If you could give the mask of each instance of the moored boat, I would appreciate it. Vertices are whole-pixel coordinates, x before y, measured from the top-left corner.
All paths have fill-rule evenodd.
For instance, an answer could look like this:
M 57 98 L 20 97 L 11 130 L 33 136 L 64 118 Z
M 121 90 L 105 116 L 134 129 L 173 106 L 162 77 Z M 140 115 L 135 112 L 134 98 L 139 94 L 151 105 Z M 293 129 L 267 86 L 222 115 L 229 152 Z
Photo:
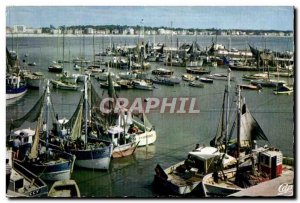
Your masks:
M 174 72 L 171 70 L 162 68 L 158 68 L 158 69 L 152 71 L 152 74 L 155 75 L 164 76 L 168 76 L 173 75 Z
M 49 82 L 51 82 L 53 87 L 58 89 L 69 90 L 77 90 L 79 86 L 75 84 L 71 83 L 64 82 L 59 80 L 52 80 Z
M 58 181 L 54 182 L 54 183 L 51 188 L 48 194 L 49 197 L 59 197 L 59 198 L 63 197 L 72 198 L 76 197 L 79 198 L 81 197 L 79 189 L 75 181 L 73 180 L 64 180 L 62 181 Z
M 10 177 L 10 180 L 7 191 L 6 196 L 10 198 L 21 197 L 46 197 L 48 193 L 48 189 L 46 183 L 36 175 L 15 161 L 12 161 L 12 169 Z
M 279 85 L 281 86 L 277 86 L 277 87 L 274 91 L 273 89 L 273 93 L 277 95 L 280 94 L 286 94 L 291 95 L 289 94 L 293 93 L 293 87 L 290 87 L 286 85 Z
M 200 77 L 202 78 L 199 78 L 199 81 L 206 83 L 213 83 L 213 79 L 208 78 L 204 77 Z
M 49 72 L 60 73 L 63 71 L 63 67 L 61 65 L 57 64 L 52 64 L 54 65 L 50 65 L 48 68 L 48 70 Z
M 203 88 L 204 86 L 204 84 L 198 81 L 192 81 L 194 82 L 190 82 L 189 85 L 189 86 L 194 87 Z
M 207 74 L 208 74 L 212 71 L 205 69 L 207 68 L 199 67 L 195 67 L 191 68 L 186 68 L 187 73 L 200 75 Z
M 27 92 L 27 87 L 26 83 L 24 82 L 20 76 L 12 75 L 7 75 L 6 78 L 6 100 L 8 100 L 21 97 L 22 96 Z
M 183 74 L 182 76 L 182 80 L 190 82 L 195 80 L 196 79 L 193 75 L 187 74 Z
M 149 83 L 144 80 L 133 80 L 132 82 L 133 88 L 137 89 L 146 90 L 153 90 L 153 88 L 154 88 L 152 84 Z

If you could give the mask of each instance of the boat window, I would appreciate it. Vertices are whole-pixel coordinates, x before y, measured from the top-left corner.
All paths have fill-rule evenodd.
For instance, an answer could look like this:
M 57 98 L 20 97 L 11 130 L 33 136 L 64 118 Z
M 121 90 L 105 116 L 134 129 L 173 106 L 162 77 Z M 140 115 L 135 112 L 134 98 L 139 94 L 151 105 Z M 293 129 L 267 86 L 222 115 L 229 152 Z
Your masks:
M 266 157 L 265 155 L 265 164 L 269 166 L 270 161 L 269 163 L 269 157 Z
M 24 139 L 23 143 L 27 143 L 29 139 L 28 137 L 24 137 Z
M 118 134 L 114 134 L 114 138 L 117 139 L 118 138 Z

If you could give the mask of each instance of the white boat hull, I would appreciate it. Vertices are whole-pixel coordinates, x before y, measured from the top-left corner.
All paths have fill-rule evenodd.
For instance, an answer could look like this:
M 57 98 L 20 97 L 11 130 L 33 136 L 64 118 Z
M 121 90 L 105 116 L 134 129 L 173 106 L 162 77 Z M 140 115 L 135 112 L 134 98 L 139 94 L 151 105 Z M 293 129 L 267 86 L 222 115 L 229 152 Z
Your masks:
M 138 144 L 138 147 L 145 146 L 151 144 L 152 144 L 156 141 L 157 135 L 156 137 L 156 132 L 153 130 L 149 132 L 145 132 L 140 134 L 136 134 L 134 135 L 135 143 Z
M 80 167 L 93 169 L 108 170 L 109 168 L 111 158 L 109 157 L 105 158 L 93 159 L 82 160 L 80 160 L 76 159 L 75 164 L 75 165 Z

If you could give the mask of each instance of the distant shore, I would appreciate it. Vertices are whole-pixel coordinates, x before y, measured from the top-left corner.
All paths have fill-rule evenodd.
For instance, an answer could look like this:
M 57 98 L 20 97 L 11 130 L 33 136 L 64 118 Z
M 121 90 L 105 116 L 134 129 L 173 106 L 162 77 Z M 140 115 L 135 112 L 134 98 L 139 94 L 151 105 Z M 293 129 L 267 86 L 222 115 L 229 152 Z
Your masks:
M 8 38 L 15 37 L 61 37 L 64 35 L 60 34 L 30 34 L 22 33 L 20 34 L 6 34 L 7 39 Z M 294 37 L 292 36 L 274 36 L 256 35 L 220 35 L 220 37 L 276 37 L 285 38 Z M 130 37 L 128 38 L 134 37 L 132 38 L 138 37 L 142 37 L 143 36 L 137 35 L 132 35 L 114 34 L 104 34 L 106 35 L 99 34 L 95 34 L 94 37 Z M 93 35 L 91 34 L 78 35 L 72 34 L 65 34 L 64 37 L 83 37 L 81 36 L 88 37 L 93 37 Z M 216 35 L 196 35 L 199 37 L 205 36 L 206 37 L 211 37 Z M 165 36 L 163 35 L 145 35 L 145 37 L 160 36 Z M 197 36 L 195 35 L 173 35 L 174 37 L 179 36 Z

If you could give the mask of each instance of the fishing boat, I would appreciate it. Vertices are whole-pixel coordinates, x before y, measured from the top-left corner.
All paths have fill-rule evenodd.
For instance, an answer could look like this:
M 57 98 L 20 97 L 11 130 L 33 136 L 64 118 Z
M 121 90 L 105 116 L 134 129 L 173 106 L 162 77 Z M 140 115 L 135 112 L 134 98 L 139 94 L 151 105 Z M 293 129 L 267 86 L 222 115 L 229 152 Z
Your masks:
M 43 83 L 45 78 L 43 73 L 39 72 L 35 72 L 33 73 L 27 73 L 24 77 L 26 81 L 28 87 L 31 88 L 38 89 Z
M 219 74 L 218 73 L 214 74 L 207 76 L 207 78 L 215 80 L 223 80 L 227 81 L 227 75 L 223 74 Z M 235 80 L 234 79 L 234 77 L 230 78 L 231 81 Z
M 182 76 L 182 80 L 190 82 L 194 81 L 196 79 L 193 75 L 187 74 L 183 74 Z
M 248 81 L 253 80 L 262 79 L 266 79 L 268 78 L 268 74 L 266 73 L 255 73 L 257 74 L 253 74 L 249 75 L 250 74 L 243 75 L 242 79 Z
M 137 89 L 146 90 L 153 90 L 154 86 L 153 85 L 149 83 L 144 80 L 133 80 L 132 82 L 133 88 Z
M 60 73 L 63 71 L 63 67 L 61 65 L 57 64 L 52 64 L 54 65 L 50 65 L 48 68 L 48 70 L 49 72 Z
M 34 138 L 34 140 L 28 156 L 26 152 L 24 159 L 20 160 L 15 160 L 20 164 L 32 172 L 40 177 L 44 180 L 61 180 L 70 179 L 73 166 L 75 160 L 75 156 L 65 152 L 49 148 L 49 135 L 48 126 L 51 102 L 50 103 L 50 98 L 49 81 L 46 89 L 41 97 L 30 111 L 23 117 L 12 122 L 12 127 L 16 128 L 21 126 L 25 121 L 37 121 Z M 41 148 L 39 147 L 40 140 L 40 136 L 45 140 L 46 146 Z M 42 122 L 45 121 L 45 123 Z
M 75 198 L 73 197 L 79 198 L 81 197 L 79 188 L 74 180 L 64 180 L 62 181 L 56 181 L 52 186 L 48 194 L 49 197 L 57 197 L 62 198 L 60 197 L 69 198 Z
M 27 169 L 17 162 L 15 161 L 10 160 L 10 164 L 12 165 L 12 169 L 11 173 L 10 180 L 6 196 L 10 198 L 25 197 L 46 197 L 48 193 L 48 191 L 47 184 L 41 179 L 33 173 Z
M 239 85 L 241 89 L 256 90 L 260 90 L 263 88 L 259 85 L 255 85 L 247 84 L 241 84 Z
M 164 76 L 168 76 L 173 75 L 174 72 L 171 70 L 166 69 L 162 68 L 158 68 L 158 69 L 152 71 L 152 74 L 155 75 Z
M 173 193 L 178 195 L 183 195 L 188 194 L 192 192 L 200 192 L 201 188 L 201 183 L 203 178 L 205 174 L 211 173 L 214 169 L 215 165 L 215 161 L 219 159 L 219 157 L 224 155 L 224 153 L 220 153 L 218 149 L 214 147 L 205 146 L 201 146 L 188 153 L 188 157 L 184 160 L 163 170 L 159 164 L 156 166 L 154 180 L 157 185 L 164 188 Z M 223 159 L 223 163 L 225 168 L 229 168 L 233 166 L 236 162 L 235 158 L 226 154 L 226 159 Z
M 277 86 L 277 87 L 274 91 L 273 89 L 273 93 L 277 95 L 282 94 L 286 94 L 291 95 L 289 94 L 293 93 L 293 87 L 290 87 L 286 85 L 279 85 L 281 86 Z
M 108 80 L 108 76 L 109 72 L 107 71 L 108 72 L 104 72 L 96 75 L 95 78 L 96 79 L 100 81 L 106 81 Z M 116 75 L 112 72 L 110 72 L 112 79 L 117 80 L 119 79 L 119 76 Z
M 260 139 L 268 141 L 268 139 L 259 125 L 248 109 L 244 100 L 241 99 L 239 86 L 238 85 L 237 120 L 237 137 L 236 146 L 233 150 L 234 154 L 237 158 L 237 162 L 236 167 L 227 170 L 223 170 L 221 165 L 212 173 L 208 174 L 203 178 L 202 183 L 205 195 L 208 196 L 226 196 L 253 186 L 280 176 L 285 171 L 291 170 L 291 167 L 285 167 L 282 163 L 282 152 L 278 149 L 266 146 L 257 148 L 256 140 Z
M 202 67 L 195 67 L 191 68 L 186 68 L 187 73 L 194 74 L 202 75 L 204 74 L 208 74 L 212 71 L 210 71 Z
M 132 89 L 133 88 L 132 81 L 130 80 L 125 80 L 121 79 L 123 80 L 119 80 L 118 79 L 117 84 L 121 86 L 121 89 Z
M 30 62 L 32 63 L 28 63 L 28 66 L 36 66 L 36 62 Z
M 79 86 L 75 84 L 71 83 L 64 82 L 60 80 L 50 80 L 50 83 L 51 81 L 53 87 L 58 89 L 69 90 L 75 90 L 75 91 L 77 90 Z
M 206 83 L 213 83 L 213 79 L 208 78 L 204 77 L 200 77 L 202 78 L 199 78 L 199 81 Z
M 60 80 L 66 83 L 72 84 L 76 84 L 77 83 L 78 75 L 79 74 L 71 74 L 70 72 L 66 71 L 64 71 L 60 78 Z
M 220 118 L 220 120 L 215 138 L 210 142 L 211 146 L 201 146 L 197 143 L 194 150 L 190 151 L 186 159 L 164 170 L 158 164 L 155 169 L 156 175 L 155 173 L 154 181 L 165 188 L 173 193 L 182 195 L 187 194 L 193 192 L 199 193 L 201 189 L 201 183 L 205 175 L 213 172 L 218 165 L 217 161 L 220 160 L 220 157 L 227 157 L 221 160 L 225 167 L 230 168 L 236 165 L 236 159 L 226 153 L 226 150 L 222 150 L 222 146 L 226 141 L 226 137 L 224 140 L 225 131 L 227 123 L 225 121 L 225 106 L 228 101 L 227 98 L 229 98 L 228 93 L 230 82 L 230 68 L 228 71 L 228 83 L 225 89 L 223 98 L 222 111 Z
M 113 86 L 115 90 L 121 90 L 121 84 L 120 86 L 117 82 L 113 81 Z M 108 89 L 109 88 L 109 84 L 106 80 L 106 82 L 100 83 L 100 87 L 103 88 Z
M 189 85 L 189 86 L 194 87 L 203 88 L 204 86 L 204 84 L 198 81 L 192 81 L 194 82 L 190 82 Z
M 181 79 L 175 76 L 164 76 L 166 77 L 161 76 L 157 76 L 151 79 L 151 80 L 153 83 L 160 84 L 164 85 L 173 86 L 176 84 L 179 84 L 181 81 Z
M 286 81 L 281 80 L 267 79 L 269 78 L 265 79 L 252 80 L 249 82 L 253 85 L 261 85 L 263 87 L 274 87 L 281 86 L 287 83 L 286 82 Z
M 21 97 L 22 96 L 27 92 L 27 87 L 26 82 L 18 75 L 14 75 L 14 74 L 12 75 L 6 75 L 6 100 L 8 100 Z
M 67 129 L 69 128 L 71 129 L 70 134 L 67 138 L 67 146 L 64 148 L 67 148 L 69 152 L 76 156 L 75 165 L 80 167 L 92 169 L 108 170 L 109 168 L 111 158 L 113 149 L 113 145 L 109 142 L 104 141 L 96 139 L 90 139 L 92 131 L 91 131 L 89 126 L 93 126 L 93 117 L 88 118 L 88 111 L 92 115 L 91 108 L 92 103 L 88 106 L 88 82 L 86 77 L 85 81 L 84 90 L 76 110 L 71 118 L 65 125 Z
M 132 120 L 132 126 L 131 124 L 127 131 L 127 132 L 132 138 L 138 146 L 139 147 L 146 146 L 155 143 L 157 136 L 156 132 L 153 125 L 151 124 L 145 114 L 142 114 L 142 120 L 140 121 L 134 117 L 130 119 Z M 129 117 L 131 115 L 130 113 Z
M 137 74 L 133 72 L 127 71 L 129 72 L 121 72 L 119 73 L 119 77 L 122 79 L 128 79 L 126 80 L 131 79 L 135 79 L 137 76 Z

